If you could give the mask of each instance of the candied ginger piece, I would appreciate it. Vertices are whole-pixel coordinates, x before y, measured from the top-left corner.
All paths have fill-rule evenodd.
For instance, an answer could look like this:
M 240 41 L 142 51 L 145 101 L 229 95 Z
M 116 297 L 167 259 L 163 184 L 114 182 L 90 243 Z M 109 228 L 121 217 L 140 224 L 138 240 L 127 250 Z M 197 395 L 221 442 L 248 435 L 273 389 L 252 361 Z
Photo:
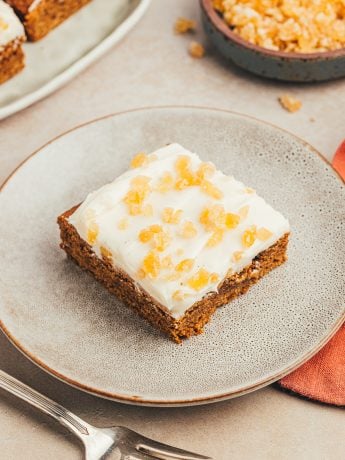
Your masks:
M 296 112 L 301 109 L 302 105 L 302 102 L 298 99 L 290 95 L 286 95 L 279 96 L 279 101 L 282 107 L 286 110 L 292 113 Z
M 232 260 L 233 262 L 237 262 L 240 261 L 243 255 L 243 251 L 241 250 L 239 251 L 235 251 L 232 256 Z
M 112 258 L 112 254 L 110 250 L 103 246 L 101 246 L 100 249 L 101 254 L 103 258 L 108 259 L 108 258 Z
M 0 30 L 7 30 L 9 26 L 9 24 L 5 21 L 4 20 L 4 19 L 0 17 Z
M 273 234 L 271 231 L 266 228 L 262 227 L 258 229 L 256 234 L 258 239 L 259 239 L 262 241 L 267 241 Z
M 238 213 L 240 217 L 242 221 L 243 220 L 248 216 L 249 210 L 249 205 L 247 205 L 240 208 L 240 211 L 239 209 Z
M 161 193 L 163 193 L 168 192 L 168 191 L 173 189 L 174 185 L 174 179 L 172 175 L 168 172 L 165 172 L 159 180 L 157 185 L 156 190 Z
M 147 276 L 151 278 L 155 278 L 158 276 L 161 266 L 159 256 L 152 251 L 150 251 L 146 256 L 143 261 L 142 266 L 140 270 L 142 275 Z
M 219 275 L 216 273 L 211 273 L 209 279 L 210 283 L 212 283 L 212 284 L 217 282 L 218 280 L 219 282 Z
M 184 259 L 175 266 L 175 270 L 178 272 L 187 272 L 191 270 L 193 268 L 194 264 L 194 260 L 192 259 Z
M 213 247 L 217 245 L 223 240 L 224 234 L 224 230 L 220 229 L 218 229 L 214 231 L 212 235 L 207 242 L 206 246 L 209 247 Z
M 213 184 L 209 181 L 207 180 L 203 180 L 201 184 L 201 188 L 204 192 L 210 196 L 215 199 L 219 199 L 223 197 L 223 193 Z
M 130 165 L 132 169 L 137 168 L 146 165 L 148 162 L 148 155 L 142 152 L 141 152 L 136 155 L 135 155 L 131 161 Z
M 98 236 L 99 230 L 98 224 L 95 222 L 91 222 L 89 225 L 87 232 L 87 240 L 90 245 L 93 245 L 95 242 Z
M 164 251 L 170 243 L 171 239 L 170 235 L 166 232 L 163 229 L 160 225 L 154 224 L 140 231 L 138 237 L 140 242 L 145 243 L 151 242 L 152 248 L 160 252 Z
M 153 234 L 153 232 L 148 229 L 144 229 L 140 231 L 139 236 L 139 240 L 141 243 L 145 243 L 149 242 L 152 238 Z
M 213 8 L 220 12 L 221 13 L 223 13 L 225 10 L 225 8 L 223 4 L 223 0 L 213 0 L 212 2 Z
M 184 293 L 180 290 L 176 290 L 172 295 L 173 300 L 180 301 L 182 301 L 184 298 Z
M 171 240 L 171 238 L 169 234 L 163 231 L 162 232 L 156 233 L 153 236 L 153 248 L 160 252 L 164 251 L 169 245 Z
M 152 225 L 149 227 L 144 229 L 139 232 L 139 239 L 142 243 L 146 243 L 150 241 L 155 233 L 159 233 L 163 231 L 162 227 L 159 225 Z
M 226 216 L 223 205 L 214 205 L 209 207 L 204 208 L 200 214 L 199 219 L 200 222 L 204 227 L 206 231 L 213 231 L 224 226 L 226 221 Z
M 190 169 L 190 158 L 185 155 L 180 155 L 177 159 L 175 163 L 175 167 L 177 174 L 177 180 L 174 187 L 178 190 L 181 190 L 185 188 L 190 186 L 199 185 L 200 182 L 198 178 Z
M 196 27 L 196 22 L 193 20 L 182 17 L 179 17 L 176 21 L 174 25 L 174 29 L 175 33 L 179 34 L 183 34 L 188 32 L 195 31 Z
M 218 275 L 214 273 L 210 274 L 205 268 L 201 268 L 196 272 L 194 276 L 190 278 L 187 282 L 187 285 L 194 290 L 198 291 L 202 289 L 209 284 L 215 282 L 219 279 L 214 277 L 218 277 Z
M 231 213 L 227 213 L 225 217 L 225 224 L 228 229 L 233 229 L 237 227 L 240 221 L 240 216 L 236 214 Z
M 214 165 L 212 163 L 208 162 L 202 162 L 199 166 L 196 173 L 197 177 L 201 179 L 199 180 L 203 180 L 211 177 L 214 173 L 216 169 Z
M 224 236 L 225 230 L 229 230 L 233 229 L 237 227 L 240 221 L 240 216 L 236 214 L 230 213 L 225 213 L 223 205 L 215 205 L 210 207 L 204 208 L 200 214 L 199 219 L 200 222 L 204 227 L 206 231 L 211 231 L 212 235 L 207 242 L 206 247 L 213 247 L 220 243 Z
M 147 197 L 151 190 L 149 183 L 151 178 L 144 176 L 137 176 L 132 179 L 129 190 L 124 197 L 123 200 L 127 206 L 130 215 L 138 215 L 142 214 L 142 204 L 146 197 Z
M 193 223 L 190 221 L 185 221 L 183 225 L 181 231 L 178 233 L 184 238 L 192 238 L 197 235 L 197 230 Z
M 187 170 L 189 168 L 190 162 L 191 160 L 189 156 L 185 155 L 179 155 L 177 159 L 176 158 L 175 167 L 176 171 L 181 175 L 183 175 L 183 172 Z
M 204 46 L 201 43 L 194 41 L 190 43 L 189 48 L 189 54 L 194 58 L 200 59 L 201 58 L 205 55 L 205 50 Z
M 252 246 L 254 244 L 256 237 L 256 230 L 255 226 L 254 226 L 250 228 L 244 231 L 244 232 L 242 235 L 242 242 L 243 246 L 248 248 Z
M 180 210 L 174 210 L 173 208 L 167 207 L 168 208 L 164 208 L 162 215 L 162 220 L 166 223 L 173 224 L 177 224 L 179 223 L 183 213 L 183 211 L 179 209 Z
M 139 175 L 138 175 L 131 180 L 131 185 L 133 189 L 138 190 L 147 190 L 151 187 L 149 187 L 149 183 L 151 180 L 151 178 L 147 176 Z

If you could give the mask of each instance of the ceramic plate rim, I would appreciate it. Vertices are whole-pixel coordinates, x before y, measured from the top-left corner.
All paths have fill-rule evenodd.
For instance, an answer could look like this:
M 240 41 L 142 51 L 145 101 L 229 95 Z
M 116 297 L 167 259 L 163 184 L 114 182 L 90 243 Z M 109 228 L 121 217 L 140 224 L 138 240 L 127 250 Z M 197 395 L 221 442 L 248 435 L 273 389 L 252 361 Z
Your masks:
M 142 17 L 150 5 L 151 0 L 139 0 L 138 4 L 129 16 L 125 19 L 115 28 L 113 32 L 104 39 L 99 42 L 96 46 L 66 69 L 37 89 L 0 108 L 0 120 L 4 119 L 24 109 L 46 97 L 65 85 L 107 52 L 113 46 L 121 40 L 137 23 Z
M 134 396 L 124 395 L 108 392 L 89 386 L 65 376 L 56 370 L 50 367 L 25 348 L 9 331 L 0 317 L 0 328 L 5 335 L 16 348 L 33 363 L 52 376 L 73 387 L 96 396 L 111 400 L 128 404 L 159 407 L 175 407 L 188 406 L 212 403 L 237 397 L 257 390 L 275 382 L 296 369 L 307 361 L 319 351 L 333 336 L 338 331 L 345 320 L 345 311 L 339 318 L 326 336 L 310 350 L 301 357 L 297 358 L 293 363 L 282 371 L 238 390 L 207 396 L 193 398 L 189 399 L 169 400 L 154 400 L 146 399 Z M 225 109 L 191 105 L 160 105 L 156 106 L 145 106 L 138 108 L 115 112 L 91 120 L 78 125 L 58 135 L 40 147 L 22 161 L 10 174 L 0 186 L 0 193 L 4 190 L 6 186 L 20 168 L 49 145 L 72 132 L 91 124 L 110 118 L 114 118 L 125 114 L 150 110 L 189 109 L 193 109 L 218 112 L 253 120 L 257 123 L 270 126 L 291 136 L 306 146 L 330 167 L 342 184 L 345 182 L 331 164 L 319 151 L 306 141 L 285 129 L 274 124 L 257 118 L 252 116 Z

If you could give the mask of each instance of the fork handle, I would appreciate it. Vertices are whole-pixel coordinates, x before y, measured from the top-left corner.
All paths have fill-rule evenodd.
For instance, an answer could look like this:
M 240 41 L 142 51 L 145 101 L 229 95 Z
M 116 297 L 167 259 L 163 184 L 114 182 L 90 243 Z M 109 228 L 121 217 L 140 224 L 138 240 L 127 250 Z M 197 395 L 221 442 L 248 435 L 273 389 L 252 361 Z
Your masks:
M 52 417 L 58 421 L 77 436 L 83 441 L 94 432 L 94 428 L 90 425 L 62 406 L 33 389 L 1 370 L 0 371 L 0 388 L 1 388 L 18 397 Z

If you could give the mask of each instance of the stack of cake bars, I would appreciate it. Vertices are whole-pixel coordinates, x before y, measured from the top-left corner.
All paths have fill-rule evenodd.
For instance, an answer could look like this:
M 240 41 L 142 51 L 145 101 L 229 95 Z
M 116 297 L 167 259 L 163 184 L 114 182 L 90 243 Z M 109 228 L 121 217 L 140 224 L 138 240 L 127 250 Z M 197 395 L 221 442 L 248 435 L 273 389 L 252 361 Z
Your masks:
M 23 69 L 25 64 L 24 54 L 21 45 L 27 39 L 30 41 L 36 41 L 41 39 L 70 16 L 92 0 L 5 0 L 7 1 L 0 0 L 0 84 L 5 82 Z

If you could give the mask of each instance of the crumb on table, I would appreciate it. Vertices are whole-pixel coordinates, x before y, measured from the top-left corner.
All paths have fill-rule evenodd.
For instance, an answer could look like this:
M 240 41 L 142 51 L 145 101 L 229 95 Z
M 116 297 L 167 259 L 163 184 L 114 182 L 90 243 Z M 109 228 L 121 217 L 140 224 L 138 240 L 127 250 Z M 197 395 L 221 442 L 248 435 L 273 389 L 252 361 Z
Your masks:
M 189 32 L 195 31 L 196 27 L 196 22 L 187 18 L 181 17 L 179 17 L 176 21 L 174 25 L 174 29 L 175 33 L 179 34 L 183 34 Z
M 286 94 L 279 97 L 279 101 L 282 107 L 286 110 L 292 113 L 296 112 L 301 109 L 302 105 L 301 101 L 295 97 L 287 94 Z
M 203 57 L 205 53 L 205 49 L 203 45 L 198 42 L 194 41 L 190 43 L 189 48 L 189 54 L 194 58 L 201 58 Z

